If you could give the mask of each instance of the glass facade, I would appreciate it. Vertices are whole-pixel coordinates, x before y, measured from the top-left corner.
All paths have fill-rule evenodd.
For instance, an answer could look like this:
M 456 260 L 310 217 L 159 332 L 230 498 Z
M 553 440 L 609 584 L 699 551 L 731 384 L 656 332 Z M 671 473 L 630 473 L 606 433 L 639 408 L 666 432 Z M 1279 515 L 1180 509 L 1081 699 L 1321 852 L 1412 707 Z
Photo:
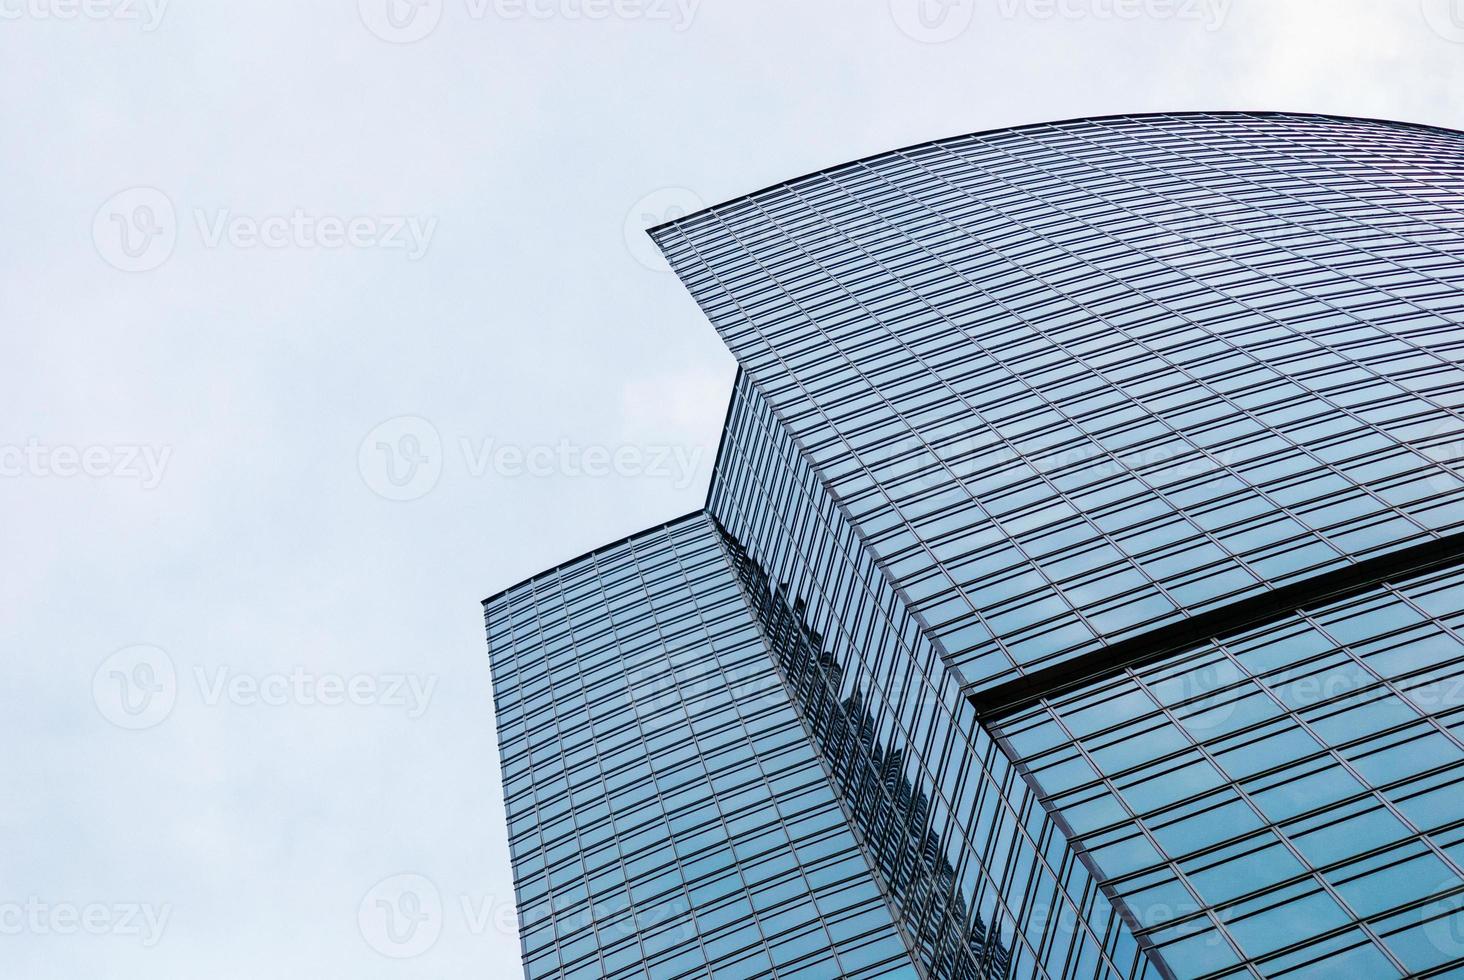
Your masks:
M 835 168 L 663 226 L 655 236 L 689 289 L 970 688 L 978 690 L 1266 589 L 1464 528 L 1464 481 L 1454 447 L 1463 426 L 1464 136 L 1391 123 L 1237 114 L 1120 118 L 1039 126 L 943 141 Z
M 1186 651 L 1050 700 L 1000 722 L 1000 735 L 1086 852 L 1175 973 L 1183 977 L 1236 976 L 1386 977 L 1464 974 L 1464 602 L 1464 568 L 1384 586 Z
M 1464 290 L 1464 134 L 1394 123 L 1302 115 L 1219 113 L 1093 119 L 976 134 L 881 155 L 786 183 L 653 229 L 653 236 L 741 365 L 706 510 L 565 564 L 485 602 L 528 977 L 1288 978 L 1464 976 Z
M 877 978 L 916 980 L 908 952 L 775 667 L 720 534 L 707 516 L 698 514 L 569 564 L 485 602 L 506 801 L 526 978 L 595 978 Z
M 801 692 L 813 684 L 820 700 L 838 700 L 837 716 L 860 719 L 866 764 L 888 773 L 877 782 L 852 776 L 858 789 L 837 784 L 852 811 L 903 810 L 898 830 L 865 840 L 873 868 L 906 924 L 922 966 L 932 978 L 982 976 L 1112 978 L 1150 975 L 1134 937 L 1007 758 L 986 733 L 932 644 L 795 445 L 744 376 L 737 385 L 708 506 L 736 542 L 754 556 L 766 586 L 750 589 L 756 605 L 796 609 L 777 618 L 767 631 L 776 638 L 787 634 L 791 621 L 817 640 L 816 669 L 785 670 L 790 689 Z M 976 936 L 986 932 L 1001 950 L 1009 972 L 966 973 L 944 955 L 951 935 Z M 894 868 L 882 852 L 921 854 L 924 868 Z M 848 764 L 839 751 L 824 755 L 840 774 Z M 814 740 L 827 739 L 814 709 Z M 901 802 L 905 795 L 921 800 L 918 808 Z

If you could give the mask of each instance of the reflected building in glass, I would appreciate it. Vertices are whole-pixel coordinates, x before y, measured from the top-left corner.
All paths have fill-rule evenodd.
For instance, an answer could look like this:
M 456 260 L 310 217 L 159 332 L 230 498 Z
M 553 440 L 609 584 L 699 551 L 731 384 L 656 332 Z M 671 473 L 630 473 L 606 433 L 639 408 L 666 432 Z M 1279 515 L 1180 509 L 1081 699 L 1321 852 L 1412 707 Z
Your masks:
M 1464 190 L 1464 135 L 1398 123 L 1298 115 L 1218 113 L 1091 119 L 972 135 L 900 150 L 795 180 L 653 229 L 654 239 L 741 364 L 706 510 L 562 565 L 485 602 L 528 977 L 1302 978 L 1464 976 Z

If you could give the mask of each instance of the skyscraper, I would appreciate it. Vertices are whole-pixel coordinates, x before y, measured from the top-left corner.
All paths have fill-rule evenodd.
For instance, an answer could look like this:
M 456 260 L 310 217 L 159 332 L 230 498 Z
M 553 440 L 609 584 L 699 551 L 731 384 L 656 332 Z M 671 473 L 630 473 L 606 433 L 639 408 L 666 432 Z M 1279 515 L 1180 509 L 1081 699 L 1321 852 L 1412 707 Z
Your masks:
M 1464 975 L 1464 135 L 1397 123 L 1302 115 L 1222 113 L 1116 117 L 1010 129 L 929 143 L 803 177 L 654 229 L 653 236 L 741 365 L 706 510 L 547 572 L 485 602 L 529 977 L 1382 977 Z

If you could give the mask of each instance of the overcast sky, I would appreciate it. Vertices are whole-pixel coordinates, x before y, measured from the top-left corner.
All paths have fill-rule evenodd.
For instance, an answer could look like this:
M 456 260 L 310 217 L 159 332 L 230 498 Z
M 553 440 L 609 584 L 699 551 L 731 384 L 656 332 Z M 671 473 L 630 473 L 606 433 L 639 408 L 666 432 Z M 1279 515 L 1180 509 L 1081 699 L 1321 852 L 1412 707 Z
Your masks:
M 909 0 L 287 0 L 0 0 L 0 576 L 0 640 L 7 682 L 0 689 L 0 976 L 38 978 L 477 978 L 519 975 L 480 599 L 534 572 L 702 504 L 733 372 L 730 356 L 639 231 L 675 213 L 883 149 L 1010 124 L 1133 111 L 1250 108 L 1326 111 L 1464 127 L 1464 2 L 1392 0 L 984 0 L 918 8 Z

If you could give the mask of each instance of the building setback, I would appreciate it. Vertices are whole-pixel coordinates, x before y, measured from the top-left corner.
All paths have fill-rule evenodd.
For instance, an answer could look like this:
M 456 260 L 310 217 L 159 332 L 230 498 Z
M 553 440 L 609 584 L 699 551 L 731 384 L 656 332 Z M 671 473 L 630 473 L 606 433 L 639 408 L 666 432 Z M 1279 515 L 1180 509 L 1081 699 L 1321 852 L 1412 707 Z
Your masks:
M 653 229 L 653 237 L 741 365 L 706 510 L 568 562 L 484 602 L 527 977 L 1295 978 L 1440 976 L 1464 974 L 1464 161 L 1464 134 L 1390 122 L 1283 114 L 1219 113 L 1113 117 L 1010 129 L 923 144 L 800 178 Z

